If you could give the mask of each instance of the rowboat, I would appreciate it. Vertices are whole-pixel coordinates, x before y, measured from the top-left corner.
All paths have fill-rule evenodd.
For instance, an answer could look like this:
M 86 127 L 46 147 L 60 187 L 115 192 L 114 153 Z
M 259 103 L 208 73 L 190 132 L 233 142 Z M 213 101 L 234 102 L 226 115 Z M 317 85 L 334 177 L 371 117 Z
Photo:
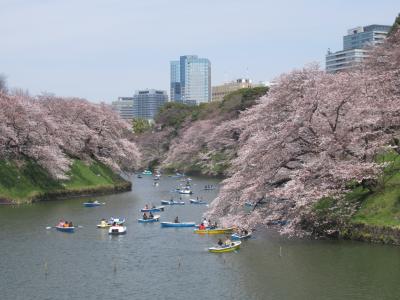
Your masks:
M 152 175 L 153 173 L 149 170 L 144 170 L 142 173 L 142 175 Z
M 165 206 L 157 206 L 159 207 L 147 208 L 143 208 L 142 207 L 141 212 L 157 212 L 164 211 Z
M 231 235 L 231 239 L 234 240 L 238 240 L 247 239 L 251 237 L 252 235 L 252 233 L 250 232 L 245 235 L 242 235 L 235 233 Z
M 174 174 L 176 175 L 172 175 L 169 177 L 176 178 L 180 178 L 186 175 L 179 173 Z
M 56 230 L 63 232 L 72 233 L 74 232 L 75 227 L 67 227 L 59 226 L 55 226 Z
M 114 223 L 117 225 L 123 225 L 125 222 L 125 218 L 115 218 L 111 217 L 108 221 L 101 220 L 103 221 L 101 223 L 97 225 L 97 228 L 101 228 L 103 229 L 112 227 Z
M 194 227 L 196 225 L 195 222 L 183 222 L 179 223 L 169 222 L 161 222 L 161 226 L 164 227 Z
M 104 203 L 97 202 L 99 201 L 95 201 L 93 202 L 85 202 L 82 204 L 86 207 L 94 207 L 102 205 Z
M 242 241 L 236 241 L 234 242 L 230 242 L 232 243 L 228 246 L 224 246 L 210 247 L 208 250 L 213 253 L 217 253 L 232 252 L 240 248 L 241 242 Z
M 204 190 L 213 190 L 216 188 L 212 185 L 206 185 L 204 188 Z
M 182 201 L 166 200 L 161 200 L 161 204 L 168 205 L 183 205 L 186 203 Z
M 233 228 L 216 228 L 214 229 L 202 229 L 204 230 L 198 229 L 194 230 L 194 233 L 201 234 L 224 234 L 231 233 L 233 230 Z
M 126 227 L 124 226 L 111 226 L 109 229 L 109 234 L 114 235 L 121 235 L 126 233 Z
M 97 228 L 108 228 L 112 226 L 112 224 L 108 223 L 103 223 L 105 224 L 100 223 L 102 224 L 99 224 L 98 223 Z
M 206 201 L 194 199 L 189 199 L 190 203 L 193 204 L 208 204 Z
M 141 223 L 147 223 L 158 222 L 160 217 L 160 215 L 154 215 L 154 217 L 152 218 L 145 219 L 141 218 L 143 219 L 138 219 L 138 222 Z
M 123 225 L 125 222 L 126 221 L 125 218 L 117 218 L 111 217 L 107 222 L 112 225 L 114 223 L 116 223 L 118 225 Z
M 179 194 L 191 194 L 193 193 L 190 188 L 186 188 L 188 187 L 181 189 L 179 190 Z

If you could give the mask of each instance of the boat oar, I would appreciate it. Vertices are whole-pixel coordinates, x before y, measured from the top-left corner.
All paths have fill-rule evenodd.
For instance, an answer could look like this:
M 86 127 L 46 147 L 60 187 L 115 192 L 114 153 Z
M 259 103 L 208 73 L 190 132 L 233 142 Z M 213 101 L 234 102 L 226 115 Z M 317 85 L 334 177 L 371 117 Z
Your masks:
M 56 227 L 52 226 L 47 226 L 46 229 L 47 230 L 54 228 Z

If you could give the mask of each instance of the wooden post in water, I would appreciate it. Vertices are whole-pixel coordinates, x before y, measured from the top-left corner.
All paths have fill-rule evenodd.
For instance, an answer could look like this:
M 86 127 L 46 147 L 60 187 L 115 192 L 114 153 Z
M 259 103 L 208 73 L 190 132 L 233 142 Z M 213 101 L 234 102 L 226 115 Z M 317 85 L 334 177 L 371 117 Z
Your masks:
M 46 260 L 45 259 L 44 266 L 45 277 L 47 280 L 48 272 L 48 264 Z

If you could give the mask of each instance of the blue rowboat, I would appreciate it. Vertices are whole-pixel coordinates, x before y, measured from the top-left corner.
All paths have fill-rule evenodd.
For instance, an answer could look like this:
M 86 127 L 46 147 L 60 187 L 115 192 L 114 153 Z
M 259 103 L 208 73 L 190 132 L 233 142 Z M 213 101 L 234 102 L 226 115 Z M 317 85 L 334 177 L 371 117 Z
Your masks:
M 149 209 L 143 208 L 141 210 L 141 212 L 157 212 L 164 211 L 165 206 L 157 206 L 159 207 L 151 208 L 147 208 Z
M 102 205 L 103 204 L 97 201 L 93 201 L 95 202 L 86 202 L 82 204 L 86 207 L 94 207 Z
M 207 202 L 202 200 L 191 199 L 189 200 L 191 204 L 209 204 Z
M 183 222 L 179 223 L 169 222 L 161 222 L 161 227 L 194 227 L 196 225 L 195 222 Z
M 74 232 L 75 227 L 69 227 L 55 226 L 56 230 L 63 232 L 72 233 Z
M 146 170 L 142 172 L 142 175 L 152 175 L 153 174 L 150 170 Z
M 232 240 L 241 240 L 250 238 L 252 234 L 251 233 L 250 231 L 249 233 L 245 235 L 241 235 L 236 233 L 232 234 L 231 237 Z
M 161 204 L 168 205 L 183 205 L 186 203 L 182 201 L 179 202 L 177 201 L 164 200 L 161 200 Z
M 155 215 L 152 219 L 148 218 L 149 219 L 138 219 L 138 222 L 141 223 L 147 223 L 158 222 L 160 217 L 160 215 Z

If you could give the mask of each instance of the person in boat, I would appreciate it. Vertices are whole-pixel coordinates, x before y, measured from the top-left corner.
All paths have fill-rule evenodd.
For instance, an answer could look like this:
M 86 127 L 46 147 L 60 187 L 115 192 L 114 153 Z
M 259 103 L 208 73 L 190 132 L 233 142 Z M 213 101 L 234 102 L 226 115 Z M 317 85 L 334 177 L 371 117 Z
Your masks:
M 148 219 L 148 217 L 146 213 L 143 214 L 143 219 L 146 220 Z
M 248 235 L 248 230 L 246 229 L 242 229 L 241 234 L 244 236 Z
M 112 224 L 112 226 L 117 226 L 117 223 L 114 221 Z
M 179 223 L 179 220 L 177 215 L 175 219 L 174 218 L 174 223 Z
M 206 230 L 206 226 L 204 226 L 204 223 L 201 223 L 199 227 L 199 230 Z
M 107 223 L 105 219 L 103 218 L 100 223 L 100 225 L 104 227 L 105 226 L 107 226 Z
M 145 206 L 145 209 L 149 209 L 149 207 L 147 203 Z
M 210 225 L 209 224 L 206 218 L 204 218 L 202 223 L 206 228 Z
M 59 227 L 63 227 L 65 223 L 65 221 L 61 219 L 57 225 Z
M 223 242 L 222 239 L 219 239 L 217 245 L 218 243 L 218 246 L 222 247 L 223 246 Z
M 69 227 L 69 223 L 70 222 L 66 221 L 65 222 L 63 225 L 63 227 Z
M 72 221 L 70 221 L 68 225 L 68 227 L 74 227 Z
M 149 214 L 149 218 L 148 216 L 149 219 L 154 219 L 154 216 L 151 211 Z
M 225 241 L 224 245 L 226 246 L 230 246 L 231 245 L 231 241 L 228 237 Z

